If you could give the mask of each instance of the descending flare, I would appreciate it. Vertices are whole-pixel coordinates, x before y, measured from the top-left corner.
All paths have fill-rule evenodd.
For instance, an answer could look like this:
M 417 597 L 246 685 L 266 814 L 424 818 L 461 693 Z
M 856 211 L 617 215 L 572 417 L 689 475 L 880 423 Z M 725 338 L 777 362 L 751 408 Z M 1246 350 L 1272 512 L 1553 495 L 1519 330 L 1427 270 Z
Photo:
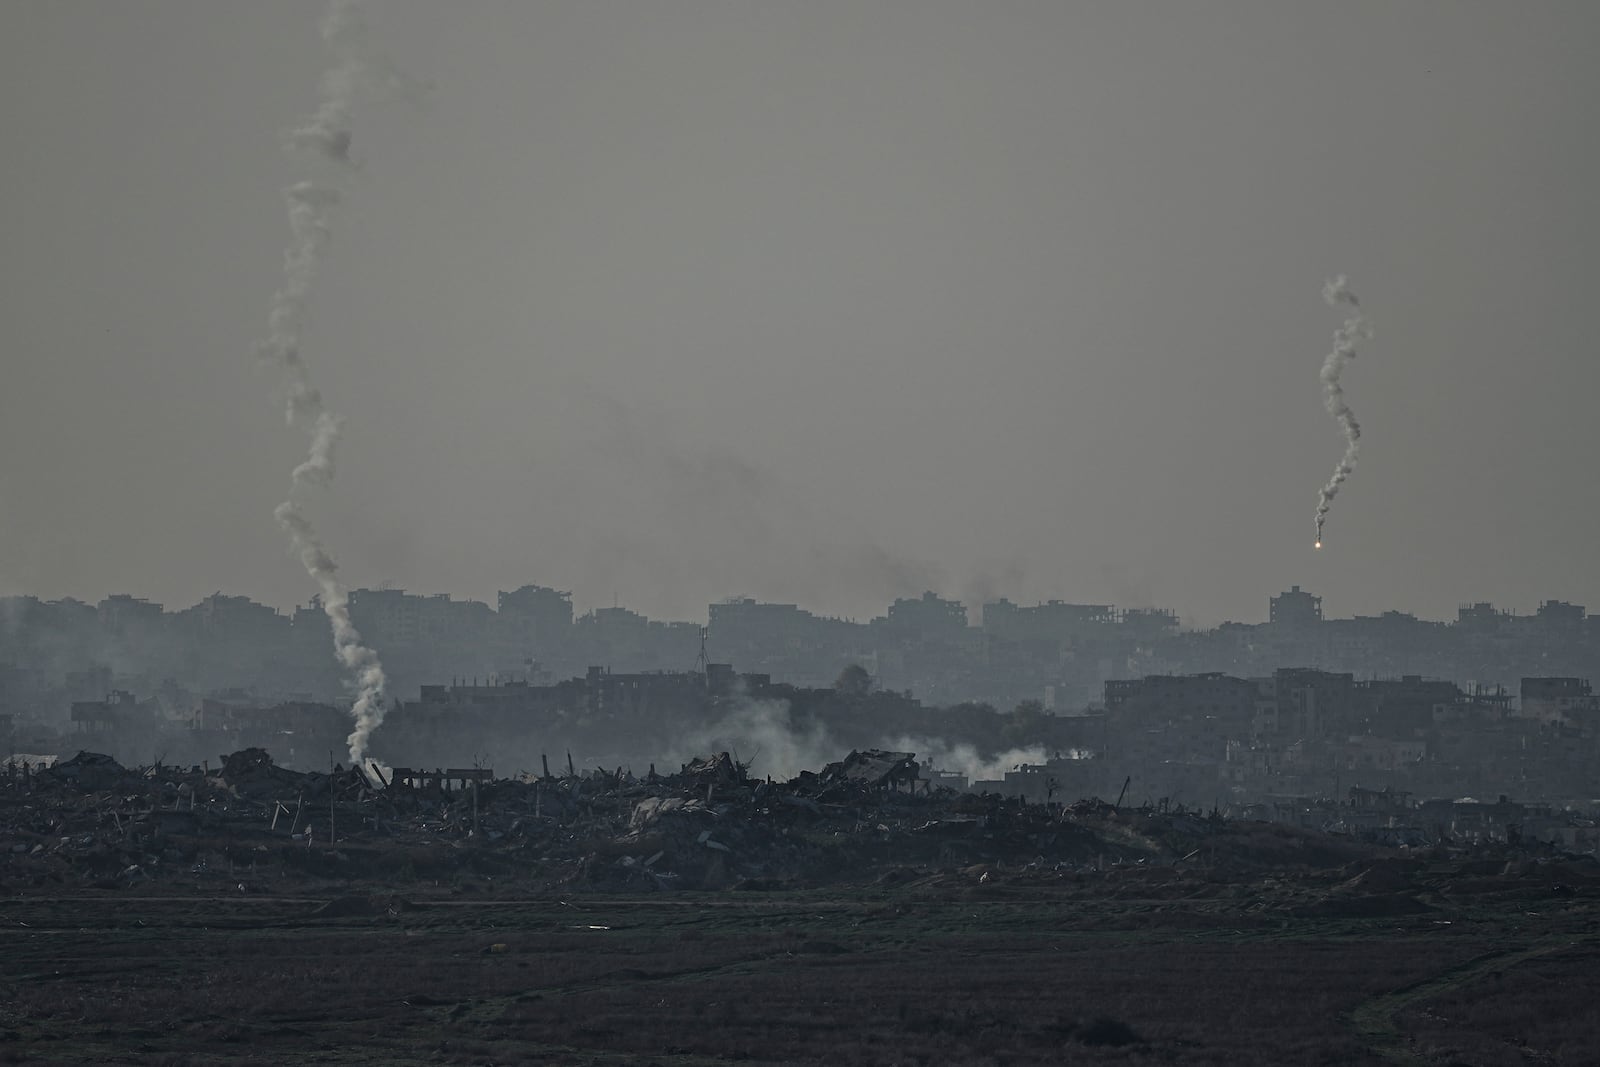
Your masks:
M 1321 549 L 1323 527 L 1332 501 L 1353 470 L 1359 451 L 1361 428 L 1344 396 L 1341 379 L 1346 363 L 1355 357 L 1358 343 L 1371 338 L 1373 331 L 1359 308 L 1359 300 L 1349 288 L 1345 275 L 1339 275 L 1324 286 L 1323 297 L 1330 306 L 1347 305 L 1351 312 L 1335 332 L 1334 346 L 1325 359 L 1321 370 L 1325 407 L 1339 423 L 1346 439 L 1345 451 L 1326 484 L 1320 489 L 1315 515 L 1315 547 Z

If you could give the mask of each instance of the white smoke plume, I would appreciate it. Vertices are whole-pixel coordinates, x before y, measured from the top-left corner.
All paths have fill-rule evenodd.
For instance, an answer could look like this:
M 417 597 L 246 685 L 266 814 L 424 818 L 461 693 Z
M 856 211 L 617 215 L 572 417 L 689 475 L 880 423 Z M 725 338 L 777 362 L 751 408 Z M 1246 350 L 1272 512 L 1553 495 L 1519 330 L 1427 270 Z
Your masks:
M 725 751 L 735 755 L 755 776 L 789 780 L 805 770 L 815 771 L 847 754 L 821 724 L 814 724 L 808 729 L 799 729 L 791 722 L 788 702 L 779 700 L 752 699 L 740 693 L 722 718 L 687 731 L 666 758 L 666 765 L 685 763 L 699 756 Z
M 1325 283 L 1323 294 L 1325 301 L 1336 308 L 1343 304 L 1350 309 L 1349 314 L 1335 333 L 1334 347 L 1326 357 L 1321 370 L 1325 407 L 1339 423 L 1346 439 L 1346 450 L 1326 484 L 1320 490 L 1315 516 L 1316 546 L 1321 547 L 1323 527 L 1332 502 L 1353 470 L 1358 456 L 1362 430 L 1345 398 L 1341 377 L 1347 363 L 1356 356 L 1358 343 L 1371 338 L 1373 332 L 1343 274 Z
M 1006 772 L 1013 770 L 1022 764 L 1041 765 L 1047 762 L 1049 755 L 1042 745 L 1013 749 L 1001 752 L 991 759 L 984 759 L 973 745 L 966 743 L 950 743 L 937 738 L 902 736 L 882 746 L 894 751 L 907 751 L 917 753 L 920 764 L 930 768 L 959 771 L 967 777 L 969 782 L 1002 780 Z
M 348 593 L 337 575 L 337 564 L 294 497 L 304 486 L 331 487 L 335 471 L 335 453 L 342 425 L 340 417 L 326 409 L 301 352 L 301 335 L 316 272 L 332 234 L 331 216 L 341 197 L 336 185 L 303 180 L 286 190 L 292 242 L 285 255 L 285 280 L 274 296 L 269 318 L 269 336 L 257 353 L 278 365 L 287 383 L 286 421 L 306 432 L 310 439 L 309 456 L 292 471 L 289 498 L 275 508 L 275 517 L 288 536 L 293 550 L 319 587 L 319 600 L 331 624 L 336 658 L 349 673 L 356 696 L 351 712 L 355 725 L 347 740 L 351 763 L 362 763 L 371 734 L 383 722 L 386 679 L 377 652 L 366 646 L 350 618 Z M 336 59 L 322 80 L 320 103 L 314 115 L 287 135 L 290 148 L 307 150 L 345 170 L 352 166 L 350 118 L 356 97 L 368 76 L 369 64 L 363 57 L 365 26 L 358 0 L 334 0 L 321 27 L 323 39 Z
M 366 35 L 366 26 L 360 0 L 333 0 L 320 26 L 324 43 L 335 53 L 336 61 L 323 75 L 319 107 L 311 117 L 288 133 L 287 140 L 292 148 L 316 152 L 334 163 L 349 166 L 352 141 L 351 116 L 358 91 L 366 77 L 367 66 L 361 45 Z
M 355 727 L 347 739 L 352 764 L 362 763 L 370 734 L 383 722 L 385 709 L 383 701 L 386 679 L 377 653 L 363 644 L 361 636 L 350 620 L 348 593 L 337 577 L 337 565 L 321 542 L 314 528 L 294 502 L 290 500 L 278 505 L 274 513 L 307 571 L 319 583 L 321 605 L 332 626 L 336 656 L 343 667 L 350 672 L 358 696 L 351 709 Z
M 739 692 L 723 717 L 685 732 L 664 763 L 684 763 L 699 756 L 725 751 L 735 755 L 756 777 L 771 777 L 782 782 L 793 778 L 803 770 L 818 771 L 847 755 L 851 747 L 837 740 L 822 724 L 813 722 L 801 727 L 791 719 L 789 703 L 779 699 L 753 699 Z M 1006 750 L 986 760 L 974 745 L 935 737 L 904 735 L 881 738 L 868 747 L 915 754 L 923 766 L 963 772 L 970 782 L 1001 779 L 1020 764 L 1044 764 L 1050 756 L 1042 745 Z
M 287 394 L 286 416 L 291 425 L 305 425 L 314 421 L 321 410 L 321 397 L 313 387 L 300 351 L 300 336 L 317 267 L 331 236 L 330 212 L 339 201 L 338 189 L 304 180 L 286 190 L 292 242 L 285 253 L 284 282 L 274 295 L 269 318 L 269 337 L 257 347 L 257 355 L 278 364 L 286 378 Z
M 311 444 L 308 457 L 292 471 L 292 483 L 296 485 L 307 484 L 322 486 L 330 486 L 335 471 L 334 454 L 342 426 L 342 418 L 326 411 L 319 411 L 311 428 Z

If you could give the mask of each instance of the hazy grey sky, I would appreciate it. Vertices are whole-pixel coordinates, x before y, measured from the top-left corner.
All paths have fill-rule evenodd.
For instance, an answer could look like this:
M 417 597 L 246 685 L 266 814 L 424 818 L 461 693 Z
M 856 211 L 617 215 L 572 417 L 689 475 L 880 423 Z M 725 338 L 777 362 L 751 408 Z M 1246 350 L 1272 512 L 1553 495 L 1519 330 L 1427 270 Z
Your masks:
M 1525 611 L 1554 596 L 1599 606 L 1595 343 L 1600 3 L 1097 3 L 904 0 L 375 3 L 373 40 L 434 89 L 426 106 L 371 104 L 356 114 L 356 176 L 313 300 L 305 356 L 347 432 L 337 485 L 309 504 L 351 582 L 482 597 L 531 581 L 574 589 L 579 608 L 618 599 L 656 616 L 701 618 L 708 600 L 739 592 L 861 618 L 928 585 L 948 594 L 1163 604 L 1196 621 L 1262 618 L 1267 595 L 1296 582 L 1323 594 L 1333 615 L 1401 608 L 1439 617 L 1482 597 Z M 306 171 L 281 150 L 282 133 L 317 104 L 320 3 L 11 1 L 0 6 L 0 359 L 0 591 L 92 599 L 122 590 L 183 606 L 218 588 L 289 606 L 315 591 L 271 518 L 305 442 L 281 423 L 281 383 L 252 365 L 288 236 L 281 189 Z M 1310 548 L 1315 494 L 1344 447 L 1317 383 L 1339 316 L 1320 301 L 1324 280 L 1345 271 L 1378 332 L 1343 379 L 1366 433 L 1361 464 L 1334 505 L 1321 554 Z

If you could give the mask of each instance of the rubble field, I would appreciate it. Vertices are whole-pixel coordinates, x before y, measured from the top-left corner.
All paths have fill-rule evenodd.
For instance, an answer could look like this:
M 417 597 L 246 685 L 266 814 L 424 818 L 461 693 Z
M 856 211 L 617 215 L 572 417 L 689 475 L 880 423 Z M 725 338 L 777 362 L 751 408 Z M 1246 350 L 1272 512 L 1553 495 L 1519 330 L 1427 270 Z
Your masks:
M 669 775 L 594 771 L 499 781 L 487 770 L 290 772 L 248 749 L 211 768 L 126 768 L 95 754 L 0 777 L 0 1062 L 219 1063 L 947 1063 L 1589 1063 L 1599 1039 L 1600 864 L 1539 846 L 1383 848 L 1338 835 L 1183 810 L 1120 809 L 1099 799 L 1054 806 L 918 789 L 910 754 L 866 751 L 784 784 L 753 780 L 727 755 L 706 756 Z

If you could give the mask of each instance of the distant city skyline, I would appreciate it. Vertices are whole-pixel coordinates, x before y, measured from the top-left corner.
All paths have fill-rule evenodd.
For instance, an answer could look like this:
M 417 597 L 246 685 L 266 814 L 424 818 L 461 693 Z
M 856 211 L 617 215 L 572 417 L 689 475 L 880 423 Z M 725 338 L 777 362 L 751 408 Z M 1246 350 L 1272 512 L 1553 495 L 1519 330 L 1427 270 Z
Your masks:
M 711 606 L 749 599 L 761 604 L 790 605 L 819 618 L 865 623 L 880 617 L 895 601 L 916 600 L 929 593 L 943 600 L 961 604 L 967 609 L 969 625 L 980 626 L 982 605 L 1006 601 L 1026 607 L 1058 603 L 1084 606 L 1101 605 L 1121 611 L 1159 610 L 1173 613 L 1184 629 L 1210 629 L 1224 623 L 1257 624 L 1269 621 L 1268 605 L 1274 597 L 1305 592 L 1323 603 L 1328 598 L 1319 591 L 1296 583 L 1263 594 L 1260 610 L 1251 616 L 1193 622 L 1180 605 L 1159 602 L 1133 603 L 1070 597 L 1032 597 L 1001 594 L 981 600 L 962 600 L 930 589 L 884 600 L 877 608 L 859 616 L 830 610 L 827 605 L 793 600 L 768 599 L 737 592 L 713 598 L 699 615 L 657 616 L 619 596 L 603 602 L 587 602 L 576 591 L 532 581 L 500 587 L 486 595 L 468 595 L 440 589 L 403 587 L 391 582 L 372 587 L 354 586 L 352 592 L 392 591 L 418 597 L 445 597 L 459 603 L 480 603 L 495 608 L 497 597 L 528 587 L 552 590 L 569 595 L 575 617 L 610 608 L 623 608 L 655 621 L 706 624 Z M 1485 605 L 1514 616 L 1534 615 L 1544 604 L 1566 604 L 1600 615 L 1600 610 L 1570 596 L 1549 595 L 1526 605 L 1505 603 L 1481 597 L 1461 597 L 1447 614 L 1429 615 L 1398 604 L 1367 611 L 1325 612 L 1325 619 L 1378 617 L 1391 612 L 1412 616 L 1424 622 L 1453 622 L 1460 610 Z M 221 588 L 192 601 L 168 601 L 130 589 L 115 589 L 95 595 L 51 594 L 28 591 L 0 594 L 0 600 L 30 597 L 43 601 L 75 600 L 91 606 L 115 597 L 132 597 L 174 612 L 198 605 L 213 596 L 242 597 L 287 615 L 311 606 L 313 597 L 282 604 Z

